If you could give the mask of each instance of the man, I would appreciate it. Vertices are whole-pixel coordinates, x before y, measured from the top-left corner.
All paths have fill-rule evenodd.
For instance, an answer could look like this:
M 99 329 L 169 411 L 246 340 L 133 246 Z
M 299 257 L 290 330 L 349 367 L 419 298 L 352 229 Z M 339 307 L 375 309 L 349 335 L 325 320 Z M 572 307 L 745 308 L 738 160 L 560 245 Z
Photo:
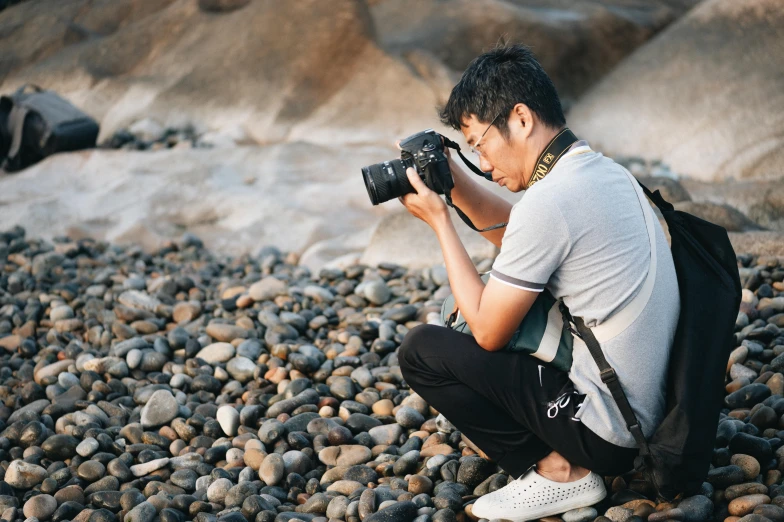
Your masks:
M 481 229 L 506 221 L 509 225 L 482 234 L 501 249 L 485 286 L 458 237 L 444 202 L 410 168 L 407 174 L 416 192 L 400 198 L 410 213 L 426 222 L 439 238 L 454 298 L 474 337 L 432 324 L 411 329 L 399 351 L 400 366 L 407 383 L 516 480 L 474 502 L 473 514 L 487 519 L 530 520 L 594 504 L 607 496 L 601 475 L 617 475 L 631 470 L 638 449 L 584 342 L 575 337 L 571 370 L 567 373 L 523 353 L 502 351 L 543 288 L 564 301 L 573 316 L 583 318 L 587 326 L 594 329 L 625 308 L 640 292 L 651 268 L 653 287 L 641 313 L 619 334 L 601 343 L 606 358 L 615 370 L 647 438 L 664 417 L 666 367 L 680 309 L 677 281 L 670 250 L 660 224 L 654 219 L 650 238 L 644 213 L 650 211 L 624 168 L 579 141 L 570 146 L 543 178 L 533 175 L 540 155 L 566 125 L 554 85 L 527 48 L 519 45 L 493 49 L 472 61 L 441 112 L 442 122 L 461 131 L 479 159 L 479 167 L 511 192 L 527 191 L 514 206 L 479 185 L 465 169 L 450 159 L 455 185 L 452 201 Z

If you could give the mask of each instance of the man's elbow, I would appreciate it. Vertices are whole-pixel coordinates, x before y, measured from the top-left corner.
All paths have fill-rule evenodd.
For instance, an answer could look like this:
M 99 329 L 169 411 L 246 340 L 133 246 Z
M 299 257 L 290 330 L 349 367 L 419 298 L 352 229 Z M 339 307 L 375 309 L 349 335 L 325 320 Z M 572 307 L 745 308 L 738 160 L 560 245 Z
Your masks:
M 477 344 L 485 350 L 491 352 L 498 351 L 504 348 L 508 342 L 508 340 L 501 339 L 495 332 L 481 332 L 478 334 L 474 334 Z

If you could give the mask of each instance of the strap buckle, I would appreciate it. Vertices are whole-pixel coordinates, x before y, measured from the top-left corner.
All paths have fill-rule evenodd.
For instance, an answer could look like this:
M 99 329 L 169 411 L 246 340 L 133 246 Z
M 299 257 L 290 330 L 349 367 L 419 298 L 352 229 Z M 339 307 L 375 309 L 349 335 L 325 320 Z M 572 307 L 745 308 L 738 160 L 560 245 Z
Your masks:
M 582 336 L 573 326 L 573 319 L 568 309 L 563 301 L 559 299 L 558 305 L 562 316 L 564 327 L 567 330 L 575 337 L 582 338 Z
M 600 376 L 603 383 L 608 384 L 611 382 L 618 380 L 615 370 L 612 368 L 608 368 L 601 371 Z
M 445 326 L 450 329 L 455 322 L 459 313 L 457 309 L 449 315 Z

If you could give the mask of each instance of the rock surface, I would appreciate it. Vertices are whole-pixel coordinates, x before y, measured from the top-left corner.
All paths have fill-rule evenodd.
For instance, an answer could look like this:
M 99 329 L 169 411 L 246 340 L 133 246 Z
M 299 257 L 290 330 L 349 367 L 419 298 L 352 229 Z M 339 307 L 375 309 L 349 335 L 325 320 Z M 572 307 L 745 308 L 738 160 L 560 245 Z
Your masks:
M 781 179 L 784 159 L 784 139 L 780 134 L 780 107 L 784 106 L 784 81 L 779 73 L 784 66 L 784 53 L 770 51 L 781 48 L 784 41 L 784 5 L 776 0 L 752 0 L 745 2 L 730 0 L 706 0 L 630 56 L 606 76 L 575 105 L 568 116 L 570 128 L 600 150 L 613 155 L 627 155 L 662 160 L 677 172 L 705 181 L 753 178 Z M 716 118 L 716 110 L 722 113 L 721 119 Z
M 349 0 L 288 2 L 272 4 L 263 1 L 203 0 L 199 9 L 196 0 L 167 0 L 160 2 L 125 0 L 106 2 L 45 0 L 25 3 L 3 12 L 0 18 L 0 45 L 5 51 L 0 69 L 0 92 L 6 92 L 24 82 L 58 86 L 58 90 L 101 121 L 101 139 L 141 118 L 153 118 L 165 127 L 193 124 L 200 129 L 242 129 L 251 140 L 261 143 L 305 140 L 324 144 L 345 143 L 393 143 L 396 138 L 429 127 L 436 96 L 426 82 L 375 44 L 373 26 L 366 3 Z M 377 89 L 386 84 L 396 84 L 396 89 Z
M 543 0 L 531 2 L 489 2 L 466 0 L 456 0 L 447 8 L 437 0 L 374 1 L 370 10 L 374 20 L 380 44 L 390 52 L 399 53 L 420 73 L 436 85 L 443 81 L 449 83 L 452 79 L 432 66 L 434 60 L 440 61 L 452 70 L 460 72 L 478 55 L 495 45 L 500 37 L 509 42 L 523 42 L 532 48 L 552 78 L 563 100 L 568 103 L 614 67 L 619 61 L 698 2 L 694 0 L 656 1 L 641 0 L 592 2 L 579 0 L 570 2 Z M 580 55 L 579 64 L 573 58 Z
M 383 207 L 372 207 L 361 179 L 360 167 L 396 156 L 392 148 L 366 147 L 344 154 L 322 147 L 299 143 L 293 144 L 231 149 L 218 155 L 209 150 L 165 150 L 154 152 L 116 152 L 99 150 L 56 155 L 20 173 L 0 179 L 0 223 L 22 224 L 33 234 L 49 237 L 66 233 L 78 234 L 129 244 L 140 244 L 149 250 L 160 248 L 167 241 L 179 237 L 184 229 L 196 234 L 210 247 L 233 254 L 256 253 L 263 245 L 272 244 L 286 251 L 302 251 L 319 241 L 372 227 L 384 213 L 399 210 L 400 204 L 394 201 Z

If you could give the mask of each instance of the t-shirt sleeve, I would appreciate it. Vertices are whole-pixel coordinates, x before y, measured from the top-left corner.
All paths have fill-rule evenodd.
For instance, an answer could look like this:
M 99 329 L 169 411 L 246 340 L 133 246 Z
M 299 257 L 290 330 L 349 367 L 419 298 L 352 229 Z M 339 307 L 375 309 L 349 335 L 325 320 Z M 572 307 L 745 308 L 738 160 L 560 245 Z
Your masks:
M 564 218 L 558 206 L 544 194 L 531 194 L 514 205 L 506 231 L 503 237 L 501 249 L 492 267 L 491 276 L 503 283 L 529 291 L 541 292 L 554 272 L 561 266 L 571 247 L 571 238 Z

